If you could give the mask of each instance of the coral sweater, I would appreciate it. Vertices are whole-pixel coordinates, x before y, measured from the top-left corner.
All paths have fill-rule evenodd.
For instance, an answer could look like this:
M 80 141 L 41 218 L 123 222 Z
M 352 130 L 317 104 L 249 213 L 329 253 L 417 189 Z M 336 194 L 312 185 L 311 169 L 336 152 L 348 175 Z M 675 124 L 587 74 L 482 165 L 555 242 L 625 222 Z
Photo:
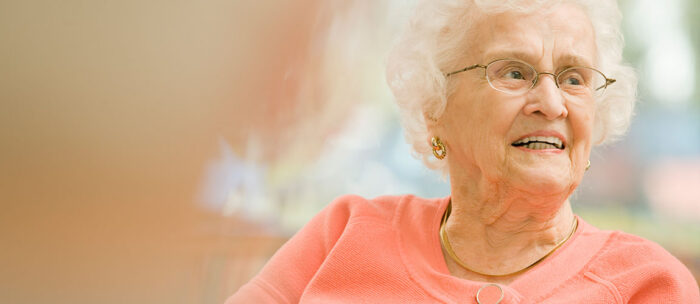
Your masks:
M 470 281 L 451 276 L 442 255 L 438 232 L 441 219 L 450 198 L 426 199 L 410 196 L 386 196 L 369 200 L 358 196 L 344 196 L 337 199 L 318 214 L 277 252 L 256 277 L 237 291 L 225 303 L 476 303 L 475 295 L 484 282 Z M 521 303 L 700 303 L 700 294 L 697 283 L 686 267 L 660 246 L 650 241 L 618 231 L 602 231 L 579 219 L 579 226 L 572 238 L 554 253 L 509 284 L 502 287 L 504 297 L 500 304 Z

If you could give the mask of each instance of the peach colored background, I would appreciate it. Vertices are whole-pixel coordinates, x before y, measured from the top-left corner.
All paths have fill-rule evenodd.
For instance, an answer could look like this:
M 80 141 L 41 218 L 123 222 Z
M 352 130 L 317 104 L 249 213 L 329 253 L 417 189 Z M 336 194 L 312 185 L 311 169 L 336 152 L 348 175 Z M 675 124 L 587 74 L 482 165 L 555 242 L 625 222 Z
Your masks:
M 241 150 L 251 128 L 267 139 L 292 119 L 283 110 L 282 96 L 294 94 L 297 79 L 284 78 L 277 70 L 304 58 L 313 27 L 322 24 L 315 1 L 3 1 L 0 9 L 0 303 L 217 303 L 237 287 L 234 267 L 259 267 L 259 265 L 211 265 L 216 256 L 268 255 L 281 244 L 279 237 L 244 240 L 223 235 L 225 229 L 241 224 L 200 208 L 196 201 L 207 162 L 218 153 L 220 138 L 232 143 L 233 150 Z M 225 266 L 234 275 L 228 283 L 206 281 Z M 282 146 L 265 150 L 264 159 L 273 159 Z

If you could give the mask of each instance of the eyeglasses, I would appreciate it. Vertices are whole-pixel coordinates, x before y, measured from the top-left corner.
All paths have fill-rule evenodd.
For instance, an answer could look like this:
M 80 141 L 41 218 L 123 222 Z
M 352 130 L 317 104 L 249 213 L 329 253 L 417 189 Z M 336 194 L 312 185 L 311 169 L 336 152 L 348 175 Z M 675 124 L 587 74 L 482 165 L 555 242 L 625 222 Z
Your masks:
M 511 59 L 498 59 L 486 65 L 477 64 L 455 71 L 446 74 L 446 77 L 477 68 L 483 68 L 488 82 L 491 87 L 496 90 L 505 93 L 515 95 L 523 94 L 531 89 L 536 85 L 541 74 L 545 74 L 553 76 L 557 87 L 568 94 L 576 96 L 593 96 L 597 97 L 601 96 L 607 87 L 617 80 L 608 78 L 601 72 L 593 68 L 577 66 L 567 68 L 555 74 L 547 72 L 537 72 L 534 67 L 529 64 L 519 60 Z

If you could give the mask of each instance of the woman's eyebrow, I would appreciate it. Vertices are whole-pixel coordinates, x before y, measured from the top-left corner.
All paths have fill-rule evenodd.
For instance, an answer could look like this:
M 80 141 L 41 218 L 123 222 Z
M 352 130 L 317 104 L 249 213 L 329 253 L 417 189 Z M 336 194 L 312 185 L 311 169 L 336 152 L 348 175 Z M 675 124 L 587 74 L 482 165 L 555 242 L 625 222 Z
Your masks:
M 591 62 L 584 57 L 573 54 L 567 54 L 557 58 L 556 62 L 555 62 L 557 66 L 576 66 L 593 67 Z
M 499 51 L 486 52 L 483 58 L 487 61 L 482 64 L 487 64 L 491 62 L 498 59 L 518 59 L 524 61 L 528 63 L 533 64 L 537 61 L 537 56 L 531 53 L 520 50 L 497 50 Z
M 532 53 L 521 50 L 497 50 L 484 53 L 484 57 L 485 62 L 479 64 L 487 64 L 498 59 L 516 59 L 524 61 L 535 66 L 539 60 L 538 56 Z M 578 66 L 593 67 L 591 61 L 582 56 L 573 53 L 569 53 L 557 57 L 554 62 L 557 69 L 563 66 Z

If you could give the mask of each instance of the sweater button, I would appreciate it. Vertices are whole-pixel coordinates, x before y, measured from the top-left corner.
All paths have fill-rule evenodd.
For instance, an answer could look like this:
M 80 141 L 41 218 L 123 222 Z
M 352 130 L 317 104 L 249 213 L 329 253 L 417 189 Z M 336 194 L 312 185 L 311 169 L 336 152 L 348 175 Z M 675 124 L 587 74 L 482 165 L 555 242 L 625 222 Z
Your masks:
M 476 302 L 479 304 L 498 304 L 503 300 L 504 296 L 504 292 L 501 286 L 497 284 L 491 283 L 487 283 L 482 286 L 477 292 L 476 297 Z

